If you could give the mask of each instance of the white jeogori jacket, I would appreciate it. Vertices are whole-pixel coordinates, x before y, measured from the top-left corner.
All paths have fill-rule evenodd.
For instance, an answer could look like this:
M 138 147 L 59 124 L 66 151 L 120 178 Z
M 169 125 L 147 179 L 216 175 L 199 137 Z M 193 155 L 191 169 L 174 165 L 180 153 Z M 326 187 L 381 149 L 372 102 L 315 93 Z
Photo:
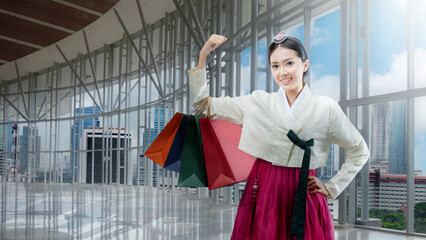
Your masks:
M 304 151 L 293 143 L 287 136 L 288 130 L 292 130 L 303 140 L 314 139 L 314 145 L 311 150 L 310 170 L 325 166 L 328 158 L 330 142 L 332 142 L 346 149 L 347 153 L 345 162 L 336 175 L 325 184 L 331 195 L 330 198 L 335 199 L 349 184 L 369 158 L 369 150 L 363 138 L 346 116 L 336 101 L 325 96 L 313 95 L 306 84 L 301 93 L 290 109 L 283 89 L 271 94 L 261 90 L 256 90 L 250 95 L 232 98 L 226 97 L 212 98 L 210 105 L 210 115 L 216 115 L 211 119 L 220 119 L 229 121 L 243 126 L 242 134 L 240 140 L 239 149 L 255 157 L 260 158 L 275 165 L 291 167 L 301 167 Z M 206 77 L 206 68 L 198 70 L 190 69 L 189 74 L 190 95 L 193 103 L 197 103 L 208 96 Z M 206 108 L 203 113 L 207 113 Z

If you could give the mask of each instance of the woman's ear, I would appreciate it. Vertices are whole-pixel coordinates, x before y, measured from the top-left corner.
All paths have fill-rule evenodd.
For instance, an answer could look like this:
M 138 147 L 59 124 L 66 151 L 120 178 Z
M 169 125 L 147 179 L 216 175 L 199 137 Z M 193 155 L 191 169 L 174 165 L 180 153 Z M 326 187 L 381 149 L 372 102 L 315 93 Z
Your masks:
M 304 63 L 304 68 L 303 72 L 306 72 L 308 70 L 310 62 L 308 61 L 310 60 L 306 60 Z

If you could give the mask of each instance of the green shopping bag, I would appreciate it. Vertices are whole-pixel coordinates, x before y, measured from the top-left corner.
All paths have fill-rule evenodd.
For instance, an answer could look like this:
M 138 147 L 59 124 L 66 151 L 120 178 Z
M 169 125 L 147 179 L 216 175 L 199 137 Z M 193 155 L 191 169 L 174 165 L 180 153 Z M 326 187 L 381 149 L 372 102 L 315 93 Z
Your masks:
M 182 153 L 180 172 L 178 182 L 178 186 L 183 187 L 207 187 L 207 177 L 202 146 L 202 141 L 199 120 L 203 116 L 197 116 L 189 115 L 188 123 Z

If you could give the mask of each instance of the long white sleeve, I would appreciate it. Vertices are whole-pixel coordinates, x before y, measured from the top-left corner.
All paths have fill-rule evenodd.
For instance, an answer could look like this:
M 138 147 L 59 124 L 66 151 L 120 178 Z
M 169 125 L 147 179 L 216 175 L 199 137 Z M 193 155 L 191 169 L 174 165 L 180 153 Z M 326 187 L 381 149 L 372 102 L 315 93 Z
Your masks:
M 330 117 L 329 136 L 332 142 L 342 147 L 348 152 L 344 163 L 336 175 L 328 181 L 325 185 L 331 195 L 331 198 L 334 199 L 343 192 L 343 191 L 350 183 L 368 160 L 370 155 L 368 147 L 363 138 L 344 113 L 336 101 L 330 113 Z
M 250 105 L 251 94 L 246 96 L 238 97 L 226 97 L 212 98 L 210 104 L 210 114 L 212 119 L 217 119 L 226 120 L 238 124 L 242 124 L 243 122 L 244 115 L 247 111 Z M 190 95 L 193 106 L 209 96 L 207 88 L 206 75 L 206 69 L 204 68 L 198 70 L 194 69 L 188 70 L 189 78 Z M 207 115 L 207 109 L 205 109 L 201 112 L 205 115 Z

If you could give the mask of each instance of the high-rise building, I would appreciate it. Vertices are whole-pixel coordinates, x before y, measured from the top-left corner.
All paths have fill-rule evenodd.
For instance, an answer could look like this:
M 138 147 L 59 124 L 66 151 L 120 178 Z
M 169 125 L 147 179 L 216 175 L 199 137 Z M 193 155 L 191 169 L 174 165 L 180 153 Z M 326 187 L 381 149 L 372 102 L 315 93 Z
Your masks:
M 371 145 L 370 143 L 371 155 L 370 170 L 379 169 L 382 174 L 406 174 L 406 155 L 407 151 L 406 122 L 406 101 L 395 101 L 391 103 L 382 103 L 373 105 L 371 115 Z
M 164 128 L 164 108 L 156 106 L 154 112 L 154 123 L 143 135 L 143 146 L 147 146 L 151 145 L 151 144 L 158 135 L 160 131 Z M 141 159 L 141 166 L 139 166 L 140 175 L 145 177 L 145 169 L 148 165 L 151 160 L 147 158 L 146 159 L 143 154 L 142 152 L 140 157 Z M 153 168 L 153 172 L 152 170 L 153 175 L 152 177 L 153 181 L 153 185 L 154 187 L 158 186 L 158 180 L 159 176 L 156 174 L 160 171 L 164 171 L 155 163 L 152 164 Z M 145 182 L 145 178 L 141 176 L 139 184 L 144 186 Z
M 71 128 L 71 149 L 77 151 L 73 154 L 71 154 L 70 164 L 69 168 L 71 169 L 74 167 L 71 165 L 77 166 L 78 153 L 79 147 L 79 143 L 80 139 L 83 135 L 83 129 L 88 129 L 99 128 L 100 126 L 100 121 L 98 117 L 94 117 L 96 118 L 83 118 L 81 122 L 78 118 L 75 121 L 75 126 L 74 124 Z M 77 117 L 81 116 L 82 117 L 95 114 L 99 114 L 101 110 L 97 107 L 86 107 L 84 108 L 79 108 L 75 109 L 75 116 Z
M 407 204 L 407 176 L 404 174 L 382 174 L 378 168 L 374 171 L 370 171 L 369 176 L 369 208 L 385 209 L 390 210 L 395 210 L 404 209 Z M 421 202 L 426 202 L 426 176 L 414 176 L 414 200 L 415 204 Z M 362 190 L 362 186 L 360 182 L 358 182 L 358 192 L 357 196 L 358 206 L 361 206 Z
M 41 138 L 39 135 L 39 131 L 37 126 L 24 126 L 23 129 L 22 134 L 19 141 L 21 146 L 20 151 L 20 167 L 21 173 L 29 172 L 34 172 L 40 168 L 40 158 L 41 142 Z
M 22 136 L 18 136 L 18 128 L 17 124 L 8 124 L 7 127 L 7 142 L 6 142 L 8 154 L 6 156 L 6 167 L 5 171 L 8 171 L 8 175 L 13 179 L 17 176 L 15 175 L 21 173 L 20 168 L 20 144 Z
M 105 129 L 105 133 L 103 129 L 83 129 L 83 136 L 81 139 L 81 149 L 86 151 L 81 151 L 78 166 L 78 178 L 80 183 L 114 183 L 132 185 L 132 175 L 133 171 L 131 161 L 130 154 L 128 150 L 131 146 L 132 142 L 132 133 L 121 128 L 120 135 L 118 129 Z M 120 143 L 120 149 L 119 158 L 117 151 L 119 141 Z M 105 152 L 101 150 L 105 148 Z
M 406 101 L 393 101 L 391 109 L 391 130 L 390 134 L 389 155 L 389 174 L 406 174 L 407 143 L 406 112 Z
M 16 126 L 16 124 L 7 124 L 6 137 L 6 151 L 7 153 L 6 158 L 11 159 L 12 159 L 12 147 L 13 143 L 12 142 L 13 136 L 14 126 Z
M 370 148 L 371 152 L 370 163 L 370 169 L 381 169 L 382 172 L 387 173 L 389 170 L 389 148 L 391 125 L 391 103 L 380 103 L 378 104 L 372 105 L 371 112 L 371 139 Z
M 329 155 L 327 161 L 326 166 L 322 167 L 317 170 L 317 175 L 319 179 L 323 182 L 327 182 L 329 180 L 334 176 L 335 172 L 334 166 L 335 156 L 335 151 L 334 144 L 331 143 L 329 149 Z

